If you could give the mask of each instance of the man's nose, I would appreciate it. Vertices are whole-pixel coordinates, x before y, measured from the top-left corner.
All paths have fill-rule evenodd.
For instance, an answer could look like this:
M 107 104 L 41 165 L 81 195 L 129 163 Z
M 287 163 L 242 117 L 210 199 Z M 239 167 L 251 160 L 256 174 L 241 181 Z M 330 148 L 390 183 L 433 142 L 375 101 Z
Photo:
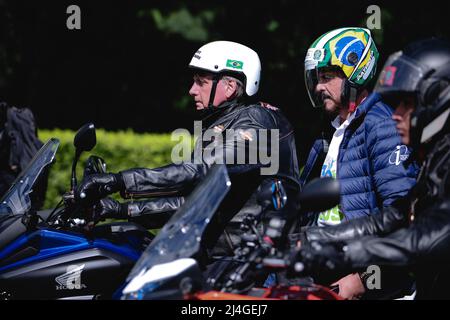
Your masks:
M 403 120 L 403 117 L 400 115 L 395 113 L 392 115 L 392 119 L 397 122 L 399 122 Z
M 197 87 L 195 82 L 194 82 L 191 87 L 189 91 L 189 95 L 191 96 L 195 96 L 197 93 Z
M 316 85 L 315 92 L 318 93 L 325 91 L 325 87 L 324 84 L 320 83 L 319 83 Z

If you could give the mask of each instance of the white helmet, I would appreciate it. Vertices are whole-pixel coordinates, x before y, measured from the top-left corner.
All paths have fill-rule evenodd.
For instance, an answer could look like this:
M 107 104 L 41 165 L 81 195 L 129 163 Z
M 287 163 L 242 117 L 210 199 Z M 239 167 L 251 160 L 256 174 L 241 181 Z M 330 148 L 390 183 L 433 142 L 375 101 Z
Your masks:
M 213 73 L 231 73 L 235 74 L 243 80 L 246 94 L 252 96 L 257 93 L 259 87 L 261 68 L 260 60 L 257 53 L 248 47 L 235 42 L 225 41 L 215 41 L 202 46 L 193 56 L 189 65 L 190 67 L 204 70 Z

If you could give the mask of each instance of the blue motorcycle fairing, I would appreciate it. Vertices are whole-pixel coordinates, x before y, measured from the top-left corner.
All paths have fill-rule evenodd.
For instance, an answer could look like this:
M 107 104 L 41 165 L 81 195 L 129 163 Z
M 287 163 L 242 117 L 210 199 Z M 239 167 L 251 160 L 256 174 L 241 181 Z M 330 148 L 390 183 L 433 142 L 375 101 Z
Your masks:
M 114 244 L 107 240 L 101 239 L 97 239 L 91 240 L 80 234 L 69 232 L 43 229 L 37 230 L 31 233 L 22 235 L 2 250 L 0 252 L 0 261 L 27 244 L 28 243 L 37 242 L 39 245 L 39 253 L 35 255 L 15 262 L 0 268 L 0 273 L 18 267 L 69 253 L 83 250 L 96 248 L 101 249 L 108 250 L 126 257 L 136 262 L 142 253 L 128 244 Z

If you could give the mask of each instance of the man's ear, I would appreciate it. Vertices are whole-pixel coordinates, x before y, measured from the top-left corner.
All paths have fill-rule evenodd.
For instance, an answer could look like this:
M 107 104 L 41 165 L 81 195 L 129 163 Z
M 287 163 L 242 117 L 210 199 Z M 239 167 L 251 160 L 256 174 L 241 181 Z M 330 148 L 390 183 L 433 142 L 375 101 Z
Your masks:
M 237 91 L 237 86 L 238 86 L 236 81 L 234 80 L 226 80 L 225 97 L 226 95 L 227 100 L 234 97 Z

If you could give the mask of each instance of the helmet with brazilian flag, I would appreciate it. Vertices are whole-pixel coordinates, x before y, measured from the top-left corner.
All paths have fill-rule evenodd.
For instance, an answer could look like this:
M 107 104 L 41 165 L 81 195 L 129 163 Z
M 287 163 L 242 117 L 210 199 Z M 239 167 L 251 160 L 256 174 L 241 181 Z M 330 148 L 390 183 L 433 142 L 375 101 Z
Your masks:
M 323 68 L 332 69 L 338 68 L 345 74 L 346 79 L 343 83 L 341 95 L 341 100 L 343 103 L 348 102 L 350 112 L 354 111 L 357 95 L 362 88 L 365 88 L 374 77 L 376 70 L 377 62 L 379 54 L 369 30 L 364 28 L 354 27 L 348 27 L 330 31 L 319 37 L 310 47 L 307 52 L 305 60 L 305 82 L 308 94 L 314 107 L 320 107 L 323 103 L 315 91 L 319 77 L 319 70 Z

